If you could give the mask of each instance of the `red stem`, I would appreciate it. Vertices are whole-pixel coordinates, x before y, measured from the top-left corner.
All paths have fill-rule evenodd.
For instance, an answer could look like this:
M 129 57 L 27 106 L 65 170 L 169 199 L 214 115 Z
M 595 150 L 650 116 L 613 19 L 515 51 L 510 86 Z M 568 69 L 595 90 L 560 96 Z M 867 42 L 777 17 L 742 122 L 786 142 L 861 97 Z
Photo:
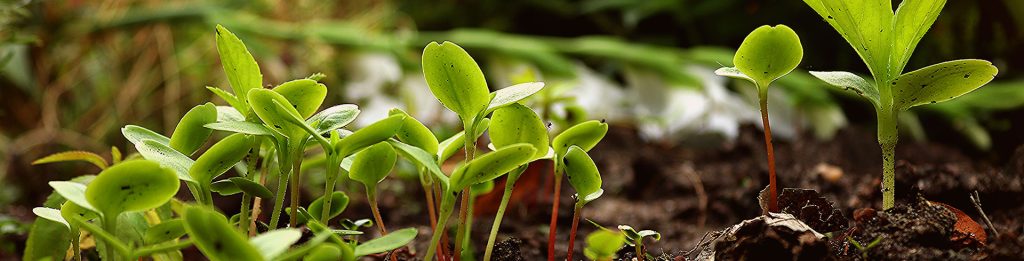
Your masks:
M 777 197 L 776 170 L 775 166 L 774 151 L 772 141 L 772 137 L 770 124 L 768 116 L 767 103 L 766 97 L 762 97 L 760 100 L 760 106 L 761 116 L 764 128 L 764 138 L 766 146 L 769 172 L 769 212 L 778 212 Z
M 557 221 L 559 201 L 560 195 L 561 177 L 557 174 L 553 175 L 555 180 L 552 209 L 552 213 L 550 223 L 549 237 L 548 248 L 548 261 L 554 261 L 555 242 L 557 231 Z
M 578 205 L 575 207 L 574 212 L 573 221 L 570 233 L 567 258 L 566 260 L 571 261 L 573 260 L 574 248 L 574 244 L 579 220 L 582 214 L 582 205 Z

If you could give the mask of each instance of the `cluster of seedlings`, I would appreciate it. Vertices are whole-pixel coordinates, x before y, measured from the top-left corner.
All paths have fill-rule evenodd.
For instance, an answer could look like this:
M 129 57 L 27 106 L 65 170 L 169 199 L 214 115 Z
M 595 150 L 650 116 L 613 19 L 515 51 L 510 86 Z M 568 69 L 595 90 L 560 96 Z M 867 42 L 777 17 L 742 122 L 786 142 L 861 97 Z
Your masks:
M 422 69 L 431 92 L 447 108 L 459 116 L 463 131 L 443 140 L 422 123 L 398 108 L 390 111 L 388 117 L 355 131 L 344 128 L 360 114 L 357 106 L 345 103 L 320 110 L 328 93 L 321 73 L 264 89 L 261 70 L 242 42 L 224 27 L 216 27 L 217 46 L 231 89 L 207 88 L 230 105 L 201 104 L 186 112 L 169 138 L 140 126 L 126 125 L 121 131 L 139 153 L 124 159 L 115 147 L 111 152 L 112 163 L 90 152 L 65 152 L 40 159 L 37 163 L 85 160 L 103 169 L 99 174 L 50 183 L 57 195 L 33 212 L 63 228 L 32 233 L 31 237 L 52 238 L 58 249 L 70 249 L 76 260 L 80 260 L 80 231 L 87 231 L 96 243 L 96 251 L 103 260 L 133 260 L 144 257 L 165 260 L 181 260 L 181 249 L 195 245 L 210 260 L 354 260 L 362 256 L 384 254 L 410 243 L 419 234 L 412 228 L 388 231 L 378 207 L 378 185 L 389 176 L 400 157 L 416 166 L 433 232 L 423 259 L 458 260 L 474 255 L 468 245 L 474 197 L 494 189 L 494 179 L 507 178 L 484 250 L 483 260 L 490 260 L 502 220 L 516 183 L 531 162 L 551 160 L 554 186 L 547 259 L 554 260 L 560 194 L 563 175 L 575 191 L 567 260 L 573 260 L 576 233 L 585 205 L 603 195 L 599 170 L 588 153 L 606 134 L 609 126 L 601 121 L 584 121 L 553 136 L 539 114 L 519 102 L 542 90 L 544 83 L 528 82 L 490 92 L 481 69 L 465 50 L 450 42 L 428 44 L 423 51 Z M 989 62 L 980 60 L 953 60 L 902 74 L 910 55 L 945 3 L 940 0 L 904 0 L 894 13 L 889 0 L 805 0 L 854 47 L 871 71 L 874 82 L 848 72 L 811 72 L 818 78 L 867 98 L 877 108 L 879 141 L 883 152 L 883 208 L 893 208 L 893 150 L 897 142 L 896 115 L 910 107 L 952 99 L 988 83 L 998 71 Z M 757 27 L 742 43 L 734 58 L 735 67 L 720 68 L 717 74 L 751 81 L 758 89 L 769 166 L 768 212 L 778 212 L 776 175 L 767 106 L 768 85 L 797 68 L 804 54 L 798 36 L 791 28 L 782 25 Z M 595 260 L 611 260 L 626 243 L 634 247 L 639 260 L 645 260 L 644 238 L 661 239 L 658 233 L 619 225 L 618 232 L 602 228 L 586 237 L 585 257 Z M 300 206 L 303 163 L 308 152 L 319 153 L 326 170 L 324 192 L 308 206 Z M 336 189 L 339 181 L 357 181 L 364 187 L 374 221 L 337 218 L 348 207 L 349 195 Z M 213 206 L 214 192 L 222 197 L 241 193 L 241 210 L 229 218 Z M 358 229 L 375 225 L 382 237 L 362 242 Z M 445 173 L 440 166 L 460 151 L 466 154 L 454 170 Z M 260 222 L 262 200 L 273 200 L 268 224 Z M 48 256 L 34 256 L 31 238 L 27 259 L 64 259 L 64 250 Z M 194 202 L 173 198 L 183 181 Z M 487 131 L 490 151 L 479 152 L 478 140 Z M 203 151 L 199 151 L 217 131 L 227 135 Z M 447 222 L 457 209 L 458 222 L 452 235 Z M 295 247 L 302 236 L 303 226 L 314 234 Z M 276 190 L 267 187 L 269 177 L 278 177 Z M 233 178 L 218 178 L 233 168 L 239 174 Z M 281 221 L 283 212 L 289 217 L 286 225 Z

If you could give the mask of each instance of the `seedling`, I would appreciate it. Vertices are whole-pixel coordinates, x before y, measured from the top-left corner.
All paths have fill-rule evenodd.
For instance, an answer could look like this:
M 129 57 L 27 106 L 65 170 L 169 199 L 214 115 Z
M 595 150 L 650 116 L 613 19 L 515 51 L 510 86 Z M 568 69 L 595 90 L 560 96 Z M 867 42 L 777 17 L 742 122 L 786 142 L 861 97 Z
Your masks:
M 584 255 L 591 260 L 600 261 L 610 261 L 617 257 L 616 254 L 624 245 L 626 241 L 624 234 L 606 229 L 602 229 L 588 235 L 586 239 L 587 246 L 584 250 Z
M 636 258 L 640 261 L 644 261 L 647 255 L 643 244 L 644 238 L 650 237 L 655 241 L 660 240 L 661 234 L 655 231 L 651 230 L 645 230 L 637 231 L 630 226 L 626 225 L 619 225 L 618 228 L 623 234 L 626 237 L 628 245 L 635 247 Z
M 605 122 L 592 120 L 578 124 L 567 129 L 552 140 L 552 147 L 554 154 L 554 188 L 551 220 L 550 224 L 548 248 L 548 257 L 549 261 L 554 261 L 554 246 L 557 233 L 557 220 L 562 176 L 564 172 L 563 160 L 572 145 L 578 147 L 585 153 L 593 148 L 602 139 L 608 130 L 608 126 Z M 584 193 L 583 197 L 590 194 Z
M 577 192 L 573 198 L 577 200 L 574 209 L 574 215 L 568 243 L 568 249 L 567 260 L 572 260 L 574 245 L 578 224 L 582 215 L 583 207 L 588 203 L 600 197 L 605 192 L 601 188 L 602 181 L 598 170 L 595 164 L 588 154 L 583 149 L 576 145 L 572 145 L 561 159 L 562 165 L 568 175 L 569 182 Z
M 784 25 L 778 25 L 774 27 L 765 25 L 754 30 L 746 37 L 738 49 L 733 59 L 734 67 L 726 67 L 715 70 L 716 74 L 750 81 L 757 87 L 758 93 L 761 117 L 764 128 L 764 137 L 766 148 L 769 173 L 769 211 L 778 213 L 777 196 L 776 172 L 771 130 L 767 106 L 768 98 L 768 88 L 771 83 L 794 70 L 801 60 L 803 53 L 799 38 L 793 30 Z
M 376 223 L 382 235 L 386 235 L 387 231 L 378 209 L 376 186 L 390 173 L 396 162 L 397 155 L 392 146 L 385 142 L 381 142 L 371 146 L 356 154 L 351 168 L 350 175 L 352 179 L 363 183 L 366 189 L 367 197 Z
M 851 91 L 869 100 L 875 108 L 878 126 L 878 141 L 882 149 L 883 167 L 882 191 L 883 195 L 883 209 L 891 209 L 895 204 L 895 193 L 894 150 L 898 141 L 897 122 L 898 115 L 911 107 L 950 100 L 972 91 L 991 81 L 999 70 L 988 61 L 971 59 L 949 61 L 936 64 L 903 74 L 906 64 L 920 40 L 934 22 L 945 4 L 945 0 L 903 0 L 894 13 L 891 1 L 883 0 L 803 0 L 833 27 L 855 50 L 870 70 L 873 82 L 849 72 L 810 72 L 815 76 L 831 85 Z

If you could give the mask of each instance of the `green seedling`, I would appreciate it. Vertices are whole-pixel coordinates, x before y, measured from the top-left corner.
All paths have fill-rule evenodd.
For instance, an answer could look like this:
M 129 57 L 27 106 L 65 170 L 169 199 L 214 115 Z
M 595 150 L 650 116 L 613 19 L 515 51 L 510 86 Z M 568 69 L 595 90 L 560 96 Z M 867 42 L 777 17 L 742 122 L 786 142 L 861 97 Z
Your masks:
M 211 103 L 207 103 L 195 107 L 184 114 L 171 135 L 169 142 L 170 147 L 186 155 L 190 155 L 197 151 L 206 141 L 212 133 L 213 130 L 203 127 L 207 124 L 217 122 L 218 113 L 215 105 Z
M 601 229 L 588 235 L 586 239 L 587 246 L 584 250 L 584 255 L 591 260 L 600 261 L 609 261 L 614 259 L 618 250 L 622 248 L 627 241 L 625 236 L 621 233 L 605 229 Z
M 550 150 L 547 131 L 546 127 L 537 114 L 531 109 L 523 105 L 517 103 L 495 110 L 491 116 L 490 135 L 492 143 L 496 148 L 504 148 L 511 145 L 523 143 L 532 145 L 535 150 L 534 160 L 544 158 Z M 517 180 L 525 171 L 528 164 L 524 164 L 506 175 L 505 187 L 488 239 L 485 250 L 484 260 L 490 260 L 499 228 Z
M 573 126 L 567 129 L 553 139 L 551 143 L 554 154 L 554 189 L 551 220 L 549 230 L 548 257 L 549 261 L 554 261 L 554 249 L 555 239 L 557 235 L 557 219 L 562 177 L 564 172 L 563 163 L 563 159 L 571 146 L 577 146 L 585 152 L 593 148 L 604 137 L 608 130 L 608 124 L 602 121 L 591 120 Z
M 574 215 L 568 243 L 568 253 L 567 260 L 572 260 L 575 238 L 579 220 L 581 219 L 583 208 L 586 204 L 600 197 L 605 192 L 601 188 L 602 181 L 596 165 L 585 150 L 576 145 L 572 145 L 561 159 L 562 165 L 571 185 L 578 192 L 574 196 L 576 203 L 574 207 Z
M 764 137 L 766 148 L 769 173 L 769 204 L 768 211 L 778 213 L 775 159 L 767 104 L 768 100 L 768 88 L 771 83 L 794 70 L 802 59 L 803 51 L 798 35 L 790 28 L 784 25 L 770 26 L 765 25 L 754 30 L 746 37 L 738 49 L 733 59 L 734 67 L 727 67 L 716 70 L 716 74 L 750 81 L 757 87 L 758 93 L 761 117 L 764 129 Z
M 307 209 L 308 209 L 309 213 L 327 213 L 327 221 L 339 215 L 347 208 L 350 199 L 344 192 L 338 191 L 334 191 L 333 193 L 325 195 L 311 202 Z M 325 199 L 330 195 L 330 201 L 333 202 L 325 212 L 324 207 L 329 199 Z
M 490 112 L 521 100 L 543 89 L 543 83 L 530 83 L 514 86 L 490 93 L 484 76 L 476 61 L 463 49 L 454 43 L 448 42 L 440 43 L 432 42 L 425 47 L 422 57 L 422 67 L 425 79 L 432 93 L 444 106 L 457 114 L 462 122 L 465 133 L 474 134 L 483 131 L 481 124 Z M 441 213 L 438 217 L 438 224 L 434 230 L 435 234 L 426 255 L 428 261 L 432 260 L 434 252 L 440 239 L 439 232 L 444 230 L 445 212 L 445 203 L 455 190 L 461 197 L 459 215 L 459 224 L 456 235 L 464 235 L 470 193 L 468 189 L 471 185 L 493 179 L 497 175 L 473 176 L 481 173 L 472 170 L 468 179 L 454 179 L 459 172 L 452 174 L 452 183 L 447 187 L 442 200 Z M 476 156 L 477 139 L 463 139 L 465 149 L 467 166 L 471 166 Z M 457 236 L 455 244 L 454 260 L 459 260 L 462 246 L 462 236 Z M 450 200 L 454 205 L 454 197 Z M 475 165 L 482 166 L 483 162 Z
M 244 134 L 233 134 L 216 143 L 196 160 L 189 170 L 189 174 L 199 186 L 200 192 L 203 198 L 199 201 L 204 204 L 212 206 L 212 196 L 210 188 L 213 179 L 230 169 L 245 157 L 252 146 L 252 137 Z
M 111 167 L 101 172 L 85 189 L 82 194 L 67 198 L 81 207 L 98 212 L 102 221 L 104 230 L 109 233 L 116 231 L 119 217 L 122 213 L 132 211 L 140 211 L 158 207 L 169 201 L 177 192 L 180 185 L 176 174 L 169 169 L 162 167 L 156 162 L 145 160 L 130 160 Z M 113 247 L 108 246 L 106 254 L 108 258 L 118 259 Z M 83 196 L 86 202 L 80 202 Z M 107 244 L 115 244 L 108 240 Z
M 623 234 L 627 240 L 627 244 L 634 247 L 636 252 L 636 256 L 639 261 L 644 261 L 647 256 L 644 245 L 644 238 L 650 237 L 655 241 L 659 241 L 661 237 L 661 234 L 655 231 L 651 230 L 645 230 L 637 231 L 630 226 L 626 225 L 619 225 L 618 228 Z
M 883 197 L 883 209 L 891 209 L 895 204 L 895 192 L 894 151 L 898 140 L 897 121 L 899 113 L 912 107 L 950 100 L 972 91 L 991 81 L 999 71 L 989 61 L 970 59 L 942 62 L 907 73 L 903 72 L 910 57 L 919 42 L 937 18 L 945 4 L 946 0 L 904 0 L 893 10 L 891 1 L 881 0 L 803 0 L 807 4 L 831 25 L 855 50 L 870 70 L 873 80 L 868 80 L 849 72 L 810 72 L 816 77 L 834 86 L 854 92 L 870 101 L 875 108 L 878 126 L 878 141 L 882 149 L 883 167 L 882 191 Z
M 845 237 L 849 243 L 850 242 L 861 254 L 861 258 L 865 260 L 869 260 L 868 255 L 870 250 L 876 246 L 882 241 L 883 237 L 879 236 L 866 245 L 862 245 L 861 243 L 849 236 Z
M 391 145 L 385 142 L 381 142 L 371 146 L 356 154 L 350 172 L 350 177 L 354 180 L 364 184 L 366 189 L 367 197 L 369 203 L 376 223 L 382 235 L 387 235 L 387 230 L 380 214 L 377 202 L 377 193 L 376 188 L 377 184 L 384 180 L 394 167 L 397 159 L 397 154 Z

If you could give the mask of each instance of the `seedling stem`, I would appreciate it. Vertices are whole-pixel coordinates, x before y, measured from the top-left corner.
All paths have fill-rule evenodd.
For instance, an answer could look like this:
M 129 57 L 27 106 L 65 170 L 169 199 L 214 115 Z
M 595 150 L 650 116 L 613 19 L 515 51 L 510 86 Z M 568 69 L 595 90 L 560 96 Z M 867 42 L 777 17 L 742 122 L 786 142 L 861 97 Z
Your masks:
M 525 171 L 528 165 L 524 165 L 507 176 L 502 198 L 497 211 L 489 236 L 485 251 L 483 261 L 490 261 L 496 239 L 497 233 L 499 229 L 505 212 L 515 186 L 515 183 L 518 179 Z
M 570 238 L 569 236 L 567 259 L 565 260 L 573 260 L 574 249 L 574 245 L 578 224 L 581 216 L 584 204 L 582 201 L 578 201 L 575 205 L 574 210 L 573 220 L 570 232 Z
M 767 88 L 759 88 L 759 100 L 761 117 L 764 128 L 764 137 L 766 148 L 769 173 L 769 212 L 778 212 L 777 197 L 776 169 L 775 166 L 774 151 L 772 141 L 772 137 L 767 104 Z

